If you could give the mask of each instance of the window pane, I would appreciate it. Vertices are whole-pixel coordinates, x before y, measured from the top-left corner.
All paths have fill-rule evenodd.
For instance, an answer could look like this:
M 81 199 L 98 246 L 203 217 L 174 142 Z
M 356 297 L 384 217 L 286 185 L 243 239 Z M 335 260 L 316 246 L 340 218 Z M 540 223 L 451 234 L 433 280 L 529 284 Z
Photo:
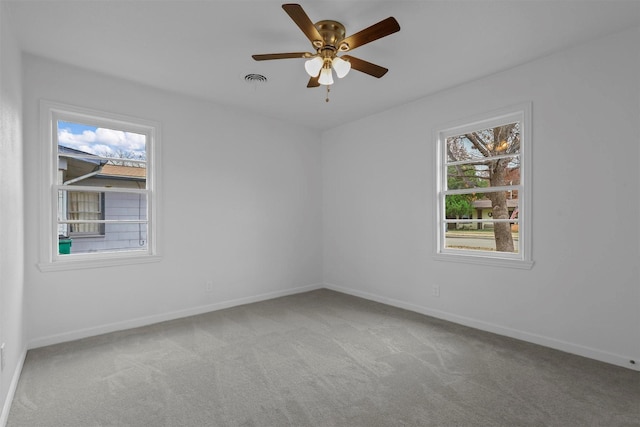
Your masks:
M 445 218 L 450 219 L 481 219 L 489 221 L 494 218 L 497 219 L 518 219 L 518 190 L 508 191 L 463 194 L 445 195 Z
M 59 240 L 59 249 L 58 253 L 61 255 L 91 253 L 112 252 L 138 250 L 147 251 L 147 223 L 134 224 L 128 223 L 122 224 L 104 223 L 105 233 L 103 237 L 71 237 L 67 238 L 61 237 Z M 88 227 L 95 224 L 87 224 L 81 223 L 76 225 Z
M 112 192 L 103 193 L 93 192 L 83 192 L 60 190 L 58 198 L 58 213 L 59 219 L 58 234 L 60 239 L 70 239 L 72 249 L 69 253 L 88 253 L 119 250 L 146 249 L 147 241 L 147 196 L 143 194 Z M 90 221 L 123 221 L 122 223 L 88 222 Z M 88 221 L 76 223 L 68 223 L 64 221 Z M 125 221 L 144 221 L 141 223 L 130 223 Z
M 493 160 L 488 160 L 482 163 L 464 164 L 459 164 L 447 166 L 447 189 L 482 188 L 501 186 L 520 185 L 520 158 L 518 156 L 511 158 L 505 158 Z
M 472 250 L 508 252 L 518 252 L 519 230 L 519 213 L 517 191 L 509 191 L 480 194 L 445 195 L 445 217 L 447 221 L 445 225 L 445 248 L 450 248 Z M 499 219 L 508 222 L 493 221 L 493 219 Z
M 146 135 L 142 134 L 58 120 L 58 129 L 57 133 L 58 143 L 59 169 L 62 173 L 60 184 L 79 186 L 92 186 L 126 188 L 146 188 L 147 177 L 146 158 Z
M 445 145 L 448 163 L 460 161 L 484 159 L 497 156 L 516 154 L 520 153 L 520 122 L 515 122 L 506 125 L 490 128 L 453 136 L 446 138 Z
M 477 251 L 496 251 L 496 243 L 497 245 L 496 232 L 501 236 L 499 242 L 501 249 L 499 252 L 516 253 L 518 252 L 519 237 L 518 224 L 503 223 L 499 225 L 505 229 L 500 232 L 493 227 L 493 224 L 484 224 L 486 228 L 482 229 L 472 228 L 477 224 L 462 224 L 448 223 L 449 227 L 445 234 L 445 248 L 450 249 L 459 249 Z M 468 225 L 470 228 L 463 228 L 461 227 Z M 512 245 L 513 249 L 509 250 Z

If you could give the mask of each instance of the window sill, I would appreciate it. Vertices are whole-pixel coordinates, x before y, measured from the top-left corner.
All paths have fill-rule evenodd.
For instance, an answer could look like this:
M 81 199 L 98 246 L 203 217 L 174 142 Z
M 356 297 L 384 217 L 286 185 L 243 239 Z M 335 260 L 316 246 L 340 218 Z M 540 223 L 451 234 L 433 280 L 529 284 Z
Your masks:
M 75 257 L 69 258 L 64 258 L 50 262 L 38 263 L 37 266 L 41 272 L 48 272 L 97 268 L 138 264 L 152 263 L 161 261 L 162 257 L 158 255 L 138 255 L 136 256 L 123 256 L 80 259 Z
M 531 270 L 534 264 L 534 261 L 528 260 L 515 259 L 494 257 L 462 254 L 440 253 L 434 255 L 434 260 L 439 261 L 462 263 L 509 268 Z

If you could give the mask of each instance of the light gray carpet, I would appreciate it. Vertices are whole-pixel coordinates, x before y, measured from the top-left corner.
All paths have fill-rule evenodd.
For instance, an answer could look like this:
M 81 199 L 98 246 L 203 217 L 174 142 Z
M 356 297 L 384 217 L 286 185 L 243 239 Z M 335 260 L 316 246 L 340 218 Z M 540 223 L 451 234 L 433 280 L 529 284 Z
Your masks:
M 29 351 L 9 417 L 8 426 L 82 426 L 511 426 L 640 426 L 640 373 L 441 321 L 418 314 L 326 290 L 319 290 L 159 324 Z

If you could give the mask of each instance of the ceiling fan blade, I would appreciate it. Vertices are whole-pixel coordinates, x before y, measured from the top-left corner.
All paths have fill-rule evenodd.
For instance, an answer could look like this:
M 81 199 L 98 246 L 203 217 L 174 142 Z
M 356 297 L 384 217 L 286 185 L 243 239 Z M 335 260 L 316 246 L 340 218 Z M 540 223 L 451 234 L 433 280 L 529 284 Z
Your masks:
M 388 71 L 388 69 L 369 62 L 349 55 L 344 55 L 340 57 L 349 61 L 351 65 L 351 68 L 370 75 L 374 77 L 380 78 L 385 75 Z
M 257 61 L 283 59 L 304 58 L 312 56 L 309 52 L 293 52 L 291 53 L 287 53 L 265 54 L 260 54 L 252 55 L 252 58 Z
M 390 17 L 369 27 L 342 40 L 341 44 L 346 43 L 351 51 L 352 50 L 363 45 L 399 31 L 400 27 L 395 18 Z
M 322 42 L 323 39 L 314 24 L 299 4 L 283 4 L 282 7 L 285 11 L 298 26 L 312 43 L 316 42 Z
M 308 84 L 307 83 L 307 88 L 312 88 L 320 86 L 319 79 L 319 74 L 318 76 L 310 78 Z

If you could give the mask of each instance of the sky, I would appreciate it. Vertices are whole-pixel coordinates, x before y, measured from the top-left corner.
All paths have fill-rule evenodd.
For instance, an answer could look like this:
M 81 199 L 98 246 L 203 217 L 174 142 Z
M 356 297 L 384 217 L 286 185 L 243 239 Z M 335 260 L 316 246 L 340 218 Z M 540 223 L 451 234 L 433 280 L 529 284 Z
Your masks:
M 134 133 L 63 121 L 58 121 L 58 142 L 60 145 L 89 153 L 107 156 L 115 156 L 118 152 L 132 153 L 137 157 L 142 159 L 146 158 L 146 135 Z

